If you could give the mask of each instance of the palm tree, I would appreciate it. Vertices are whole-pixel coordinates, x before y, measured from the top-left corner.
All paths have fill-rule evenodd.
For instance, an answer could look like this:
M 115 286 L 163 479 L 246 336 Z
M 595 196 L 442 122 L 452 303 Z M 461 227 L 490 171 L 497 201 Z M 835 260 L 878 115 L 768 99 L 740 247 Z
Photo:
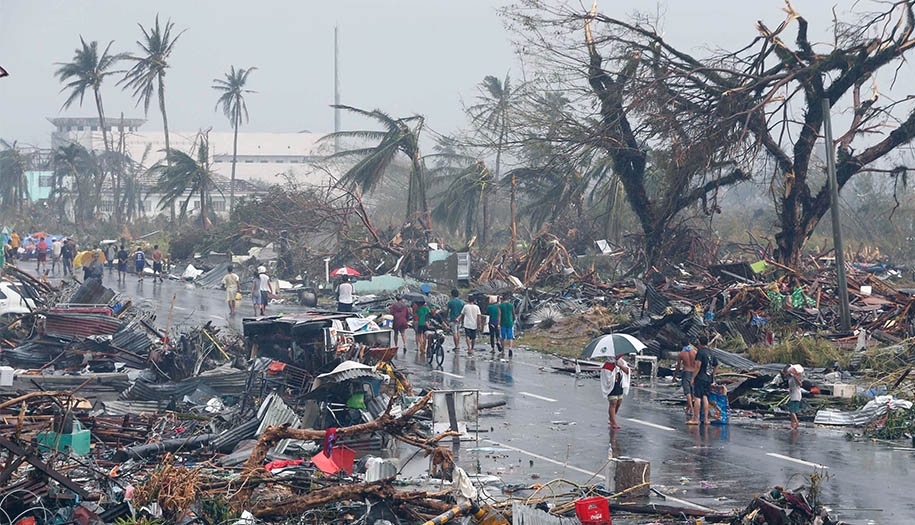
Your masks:
M 205 230 L 211 225 L 207 211 L 208 195 L 210 188 L 214 187 L 214 176 L 209 166 L 209 151 L 207 134 L 202 132 L 198 137 L 198 143 L 196 147 L 196 159 L 189 154 L 176 149 L 167 150 L 165 158 L 150 168 L 151 172 L 158 175 L 158 181 L 149 193 L 159 193 L 163 195 L 160 205 L 160 209 L 170 206 L 183 197 L 180 206 L 180 214 L 183 218 L 186 214 L 188 205 L 195 195 L 199 195 L 201 225 Z
M 70 63 L 58 63 L 59 67 L 56 74 L 65 84 L 61 91 L 70 90 L 70 94 L 62 106 L 63 109 L 69 108 L 78 98 L 81 107 L 86 90 L 91 90 L 95 99 L 105 150 L 109 150 L 108 132 L 104 114 L 102 99 L 100 91 L 101 84 L 107 76 L 119 72 L 112 69 L 116 63 L 125 57 L 121 54 L 109 54 L 113 41 L 109 43 L 101 54 L 98 53 L 98 41 L 93 41 L 87 44 L 81 35 L 80 38 L 81 47 L 76 49 L 74 57 Z
M 447 187 L 435 197 L 439 203 L 432 209 L 432 217 L 439 221 L 452 226 L 458 226 L 463 220 L 465 239 L 469 242 L 472 237 L 476 216 L 485 201 L 488 194 L 492 191 L 494 178 L 492 173 L 482 161 L 476 161 L 462 167 L 448 166 L 443 166 L 433 169 L 430 175 L 434 184 L 438 182 L 447 183 Z
M 15 203 L 17 211 L 21 215 L 23 202 L 28 196 L 28 183 L 25 176 L 29 160 L 27 155 L 21 151 L 16 141 L 10 143 L 0 138 L 0 186 L 0 198 L 5 208 L 10 207 Z
M 65 178 L 73 178 L 72 187 L 78 192 L 82 186 L 79 182 L 80 166 L 85 166 L 88 153 L 84 147 L 76 142 L 56 147 L 52 154 L 52 163 L 54 174 L 50 199 L 54 201 L 58 209 L 58 224 L 62 224 L 65 220 L 67 196 L 65 190 Z M 74 218 L 80 219 L 80 211 L 74 205 Z
M 360 159 L 341 177 L 340 184 L 354 188 L 359 187 L 363 193 L 371 192 L 383 178 L 386 171 L 399 152 L 405 155 L 410 159 L 411 166 L 407 197 L 407 220 L 420 219 L 426 229 L 431 228 L 431 220 L 426 193 L 425 167 L 419 148 L 419 138 L 424 122 L 424 118 L 418 115 L 401 118 L 394 118 L 378 109 L 368 111 L 343 105 L 337 107 L 373 119 L 382 124 L 383 130 L 342 131 L 327 135 L 320 140 L 330 140 L 341 138 L 378 141 L 376 146 L 341 151 L 330 156 L 329 159 L 346 158 L 355 158 Z
M 479 102 L 467 109 L 472 124 L 488 141 L 490 147 L 494 148 L 496 153 L 494 179 L 499 180 L 501 173 L 501 166 L 502 154 L 506 146 L 510 128 L 509 116 L 516 93 L 512 88 L 508 72 L 502 82 L 495 76 L 486 76 L 478 86 L 480 93 L 477 98 Z M 514 259 L 516 252 L 517 231 L 515 205 L 515 190 L 516 182 L 514 174 L 511 179 L 510 194 L 511 228 L 512 226 L 511 253 Z M 488 226 L 484 224 L 484 230 Z
M 158 92 L 158 101 L 163 121 L 165 152 L 171 151 L 169 137 L 167 114 L 166 110 L 164 77 L 169 66 L 168 61 L 175 44 L 184 32 L 183 30 L 172 38 L 173 22 L 169 19 L 162 29 L 159 23 L 159 18 L 157 14 L 154 25 L 148 30 L 138 23 L 143 35 L 143 39 L 136 42 L 142 52 L 138 55 L 129 55 L 124 58 L 134 62 L 133 66 L 126 72 L 124 77 L 119 83 L 132 90 L 138 105 L 142 100 L 144 107 L 144 112 L 147 116 L 154 90 Z M 171 219 L 174 220 L 175 210 L 171 207 Z
M 222 92 L 215 107 L 217 108 L 221 105 L 225 115 L 233 126 L 233 151 L 230 184 L 230 202 L 229 211 L 230 217 L 234 207 L 238 128 L 243 117 L 247 123 L 248 115 L 244 95 L 255 92 L 244 88 L 251 72 L 257 69 L 256 67 L 235 69 L 233 65 L 223 79 L 214 79 L 213 89 Z

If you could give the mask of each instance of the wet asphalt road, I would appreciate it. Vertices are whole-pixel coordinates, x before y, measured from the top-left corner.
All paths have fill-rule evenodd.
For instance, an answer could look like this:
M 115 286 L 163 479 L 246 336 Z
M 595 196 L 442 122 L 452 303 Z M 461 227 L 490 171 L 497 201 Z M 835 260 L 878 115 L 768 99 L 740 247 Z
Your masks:
M 838 517 L 852 523 L 915 523 L 915 452 L 898 450 L 881 443 L 845 441 L 844 431 L 803 425 L 799 432 L 791 432 L 785 423 L 770 424 L 735 416 L 728 427 L 687 427 L 682 407 L 662 402 L 679 396 L 679 391 L 664 381 L 654 385 L 636 381 L 620 412 L 622 429 L 613 433 L 607 426 L 606 404 L 596 378 L 556 373 L 549 368 L 560 361 L 544 354 L 516 349 L 513 360 L 493 359 L 487 349 L 470 358 L 463 349 L 456 355 L 447 336 L 444 370 L 433 371 L 417 357 L 410 332 L 407 353 L 398 352 L 397 365 L 407 369 L 415 385 L 449 389 L 472 389 L 505 395 L 506 407 L 481 411 L 479 444 L 464 442 L 456 454 L 459 464 L 469 472 L 498 475 L 510 483 L 528 484 L 543 483 L 556 477 L 581 483 L 603 479 L 610 445 L 614 456 L 639 457 L 650 461 L 652 485 L 673 498 L 666 503 L 680 505 L 677 499 L 720 510 L 744 507 L 756 494 L 776 485 L 791 487 L 799 484 L 817 468 L 829 476 L 822 489 L 822 499 Z M 246 296 L 238 314 L 230 319 L 222 290 L 206 290 L 178 281 L 155 283 L 148 277 L 140 284 L 132 277 L 120 286 L 113 274 L 106 274 L 105 284 L 157 308 L 157 325 L 166 326 L 172 296 L 176 297 L 172 325 L 210 321 L 241 330 L 241 318 L 252 314 L 250 299 Z M 267 314 L 301 312 L 301 306 L 269 305 Z

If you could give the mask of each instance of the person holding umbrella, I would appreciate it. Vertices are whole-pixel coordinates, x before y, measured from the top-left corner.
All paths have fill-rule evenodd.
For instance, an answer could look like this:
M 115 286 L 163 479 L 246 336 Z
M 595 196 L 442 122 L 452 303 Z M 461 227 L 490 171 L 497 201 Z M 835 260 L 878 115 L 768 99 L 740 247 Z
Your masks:
M 616 417 L 621 407 L 623 397 L 629 393 L 631 370 L 626 362 L 623 358 L 623 354 L 619 354 L 612 360 L 607 360 L 602 367 L 600 375 L 602 392 L 606 397 L 609 404 L 608 411 L 609 419 L 608 424 L 615 430 L 622 428 L 618 425 Z
M 354 291 L 353 285 L 349 282 L 349 278 L 346 274 L 341 277 L 341 282 L 338 286 L 337 291 L 338 312 L 352 312 L 354 299 L 353 293 Z
M 626 334 L 609 334 L 594 339 L 587 345 L 581 355 L 582 359 L 598 359 L 602 358 L 606 360 L 601 369 L 601 388 L 609 403 L 608 411 L 609 419 L 608 423 L 614 430 L 620 428 L 616 419 L 624 396 L 628 395 L 630 383 L 631 370 L 627 362 L 622 357 L 626 355 L 639 353 L 646 347 L 643 343 L 633 336 Z

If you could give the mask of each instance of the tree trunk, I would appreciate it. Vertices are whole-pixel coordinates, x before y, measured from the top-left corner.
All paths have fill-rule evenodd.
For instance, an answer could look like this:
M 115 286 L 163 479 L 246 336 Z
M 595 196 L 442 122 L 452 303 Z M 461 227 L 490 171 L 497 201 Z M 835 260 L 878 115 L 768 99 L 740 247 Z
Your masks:
M 94 87 L 94 94 L 96 102 L 99 119 L 99 125 L 102 131 L 104 148 L 106 152 L 110 151 L 106 124 L 104 114 L 103 106 L 102 101 L 98 87 Z
M 485 246 L 487 242 L 488 226 L 489 222 L 488 213 L 488 200 L 489 202 L 488 194 L 489 190 L 484 185 L 482 199 L 482 228 L 480 228 L 480 245 Z
M 239 111 L 236 101 L 236 106 L 234 122 L 233 153 L 231 169 L 230 190 L 230 196 L 229 217 L 231 218 L 232 213 L 234 212 L 235 196 L 235 184 L 236 168 L 237 148 L 237 144 L 239 121 Z
M 160 111 L 162 115 L 166 155 L 166 164 L 169 164 L 168 154 L 170 150 L 169 133 L 165 101 L 164 82 L 163 78 L 160 73 L 158 77 L 158 90 Z M 175 215 L 176 213 L 174 200 L 170 205 L 170 219 L 173 224 L 175 221 Z

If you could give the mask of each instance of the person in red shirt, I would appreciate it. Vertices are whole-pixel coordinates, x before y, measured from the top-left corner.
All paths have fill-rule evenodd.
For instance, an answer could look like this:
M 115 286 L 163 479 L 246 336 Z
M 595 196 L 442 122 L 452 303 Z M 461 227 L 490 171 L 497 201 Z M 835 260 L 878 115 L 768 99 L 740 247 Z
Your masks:
M 40 275 L 43 267 L 46 272 L 47 270 L 46 264 L 48 249 L 48 245 L 45 238 L 41 237 L 36 247 L 36 255 L 37 265 L 36 270 Z
M 399 335 L 403 343 L 403 348 L 406 352 L 406 331 L 410 323 L 409 318 L 411 314 L 410 310 L 405 301 L 403 296 L 399 296 L 390 308 L 390 312 L 393 318 L 393 327 L 395 348 L 397 345 Z

